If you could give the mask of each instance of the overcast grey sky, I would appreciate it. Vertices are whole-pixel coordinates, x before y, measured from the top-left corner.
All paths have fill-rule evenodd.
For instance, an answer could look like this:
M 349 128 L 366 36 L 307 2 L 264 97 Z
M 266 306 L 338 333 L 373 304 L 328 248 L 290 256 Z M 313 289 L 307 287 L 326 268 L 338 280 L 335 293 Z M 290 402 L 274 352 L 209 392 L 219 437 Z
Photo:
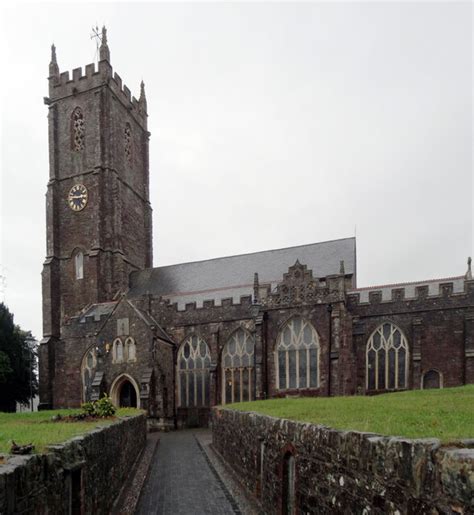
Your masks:
M 3 295 L 19 324 L 41 338 L 41 269 L 45 254 L 45 194 L 48 177 L 47 110 L 41 99 L 46 95 L 51 42 L 55 42 L 61 72 L 93 62 L 96 48 L 90 38 L 92 24 L 107 24 L 112 65 L 137 97 L 142 77 L 146 85 L 151 136 L 151 200 L 154 210 L 154 266 L 353 236 L 357 224 L 358 286 L 460 275 L 466 271 L 466 258 L 472 251 L 472 8 L 470 2 L 422 3 L 316 3 L 308 3 L 148 3 L 14 4 L 2 8 L 2 129 L 1 144 L 2 208 L 1 212 L 2 274 L 7 277 Z

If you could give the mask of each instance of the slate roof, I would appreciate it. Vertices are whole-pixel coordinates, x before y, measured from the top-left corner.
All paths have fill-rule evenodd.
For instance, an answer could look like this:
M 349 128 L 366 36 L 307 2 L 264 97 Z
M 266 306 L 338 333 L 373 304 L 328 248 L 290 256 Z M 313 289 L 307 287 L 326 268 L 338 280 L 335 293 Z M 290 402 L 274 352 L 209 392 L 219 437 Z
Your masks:
M 428 296 L 436 296 L 440 295 L 440 284 L 453 283 L 453 293 L 464 293 L 464 286 L 465 276 L 456 276 L 452 277 L 421 281 L 374 286 L 357 288 L 348 292 L 348 294 L 352 294 L 356 293 L 360 295 L 359 303 L 365 303 L 369 302 L 369 292 L 380 291 L 382 292 L 382 301 L 390 301 L 392 297 L 392 289 L 405 289 L 405 299 L 413 299 L 416 295 L 416 287 L 421 286 L 428 286 Z
M 217 306 L 223 299 L 232 297 L 235 303 L 240 302 L 240 296 L 253 295 L 253 285 L 254 273 L 258 272 L 260 284 L 271 284 L 272 290 L 282 279 L 285 272 L 298 260 L 312 270 L 314 277 L 324 277 L 339 273 L 340 261 L 344 260 L 346 274 L 353 274 L 353 284 L 356 285 L 356 242 L 354 237 L 279 249 L 159 267 L 131 273 L 128 297 L 137 297 L 148 293 L 168 299 L 173 303 L 178 303 L 178 308 L 183 309 L 186 303 L 195 302 L 199 308 L 204 300 L 214 300 Z

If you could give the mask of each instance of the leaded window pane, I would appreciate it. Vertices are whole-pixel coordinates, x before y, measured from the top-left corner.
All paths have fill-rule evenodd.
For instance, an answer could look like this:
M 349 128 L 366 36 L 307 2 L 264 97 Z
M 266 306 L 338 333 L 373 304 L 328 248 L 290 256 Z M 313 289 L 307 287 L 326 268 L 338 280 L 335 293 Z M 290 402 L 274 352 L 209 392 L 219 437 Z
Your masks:
M 396 365 L 395 360 L 396 352 L 395 348 L 390 348 L 388 351 L 388 360 L 389 358 L 388 367 L 388 388 L 390 389 L 394 389 L 395 387 L 395 375 Z
M 203 404 L 203 377 L 202 373 L 198 373 L 197 375 L 196 373 L 196 389 L 197 393 L 196 404 L 198 406 L 202 406 Z
M 407 363 L 406 365 L 407 357 L 407 353 L 405 349 L 401 348 L 398 352 L 398 388 L 405 388 L 406 386 L 406 371 Z
M 287 351 L 280 351 L 278 354 L 279 365 L 278 370 L 279 368 L 279 389 L 286 389 L 286 357 Z
M 376 329 L 367 342 L 367 346 L 366 353 L 367 357 L 366 386 L 368 390 L 389 389 L 395 389 L 406 388 L 408 364 L 408 345 L 406 340 L 399 328 L 390 323 L 385 323 Z
M 375 380 L 376 370 L 376 354 L 375 350 L 371 350 L 368 352 L 367 361 L 367 365 L 368 371 L 367 369 L 368 379 L 368 389 L 371 390 L 376 388 L 375 384 L 376 384 Z
M 240 391 L 241 381 L 241 369 L 234 369 L 234 381 L 233 385 L 234 389 L 234 402 L 240 402 L 241 400 L 240 394 L 241 390 Z
M 299 354 L 299 383 L 298 387 L 301 388 L 307 388 L 307 353 L 308 353 L 307 349 L 303 349 L 299 351 L 297 351 Z
M 242 371 L 242 401 L 246 401 L 250 400 L 249 392 L 250 382 L 249 377 L 250 373 L 250 369 L 246 368 L 245 367 Z
M 310 387 L 314 388 L 319 386 L 319 339 L 316 331 L 310 323 L 301 317 L 293 317 L 282 330 L 278 338 L 276 352 L 277 356 L 276 358 L 278 377 L 277 385 L 279 389 L 293 388 L 305 388 Z
M 249 400 L 250 384 L 250 375 L 249 370 L 253 371 L 254 359 L 254 340 L 251 334 L 241 328 L 232 334 L 224 347 L 222 355 L 223 371 L 222 403 L 238 402 L 242 400 Z
M 317 387 L 319 384 L 319 372 L 318 359 L 319 349 L 314 349 L 314 348 L 309 350 L 310 362 L 310 387 Z
M 209 371 L 211 360 L 210 352 L 206 342 L 196 335 L 192 335 L 182 344 L 178 356 L 179 369 L 183 372 L 178 373 L 179 387 L 179 407 L 207 406 L 209 402 L 208 384 L 209 380 Z
M 181 404 L 182 406 L 186 406 L 186 394 L 187 390 L 186 383 L 186 373 L 182 371 L 179 375 L 180 383 L 180 394 Z
M 195 406 L 195 374 L 188 374 L 189 384 L 189 395 L 188 406 L 191 407 Z

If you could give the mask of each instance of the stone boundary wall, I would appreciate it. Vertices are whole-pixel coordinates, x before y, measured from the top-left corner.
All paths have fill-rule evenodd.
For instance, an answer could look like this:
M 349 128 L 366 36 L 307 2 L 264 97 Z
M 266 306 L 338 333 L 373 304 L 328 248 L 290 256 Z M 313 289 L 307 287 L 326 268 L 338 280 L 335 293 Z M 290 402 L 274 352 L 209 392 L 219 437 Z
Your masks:
M 74 438 L 60 445 L 51 446 L 48 453 L 28 456 L 8 456 L 6 465 L 0 465 L 0 514 L 18 513 L 45 514 L 108 514 L 135 461 L 142 451 L 146 442 L 146 415 L 140 415 L 120 419 L 109 426 L 98 428 L 82 436 Z
M 460 447 L 442 447 L 438 439 L 411 440 L 366 433 L 335 430 L 321 426 L 215 407 L 212 412 L 213 446 L 240 480 L 245 489 L 257 499 L 263 513 L 274 514 L 296 513 L 387 514 L 399 515 L 420 513 L 441 514 L 474 514 L 474 440 L 463 441 Z M 288 471 L 290 455 L 294 466 L 294 473 Z M 290 485 L 294 476 L 294 496 Z

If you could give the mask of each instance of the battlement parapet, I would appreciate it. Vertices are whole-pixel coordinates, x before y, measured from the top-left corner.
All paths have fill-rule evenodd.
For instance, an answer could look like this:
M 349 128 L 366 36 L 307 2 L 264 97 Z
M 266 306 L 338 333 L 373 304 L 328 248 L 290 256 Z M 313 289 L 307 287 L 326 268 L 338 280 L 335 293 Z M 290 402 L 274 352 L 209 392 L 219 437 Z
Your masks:
M 69 71 L 65 71 L 49 77 L 49 97 L 46 103 L 51 104 L 60 99 L 70 96 L 77 96 L 84 92 L 107 85 L 126 108 L 130 111 L 141 126 L 146 129 L 147 125 L 147 120 L 146 103 L 142 103 L 131 95 L 131 91 L 122 81 L 121 77 L 117 73 L 113 71 L 112 67 L 108 61 L 104 60 L 98 63 L 98 67 L 93 63 L 85 65 L 84 74 L 81 66 L 72 70 L 72 79 Z
M 438 280 L 427 281 L 423 283 L 407 283 L 404 285 L 396 284 L 370 288 L 361 288 L 347 292 L 347 300 L 350 305 L 360 305 L 414 301 L 418 301 L 427 299 L 452 298 L 457 298 L 474 292 L 474 281 L 466 281 L 463 276 Z
M 225 310 L 229 308 L 247 308 L 253 305 L 252 302 L 253 300 L 251 295 L 241 295 L 237 302 L 233 297 L 231 297 L 220 299 L 220 302 L 216 302 L 216 299 L 207 299 L 200 301 L 195 301 L 183 303 L 179 302 L 173 302 L 171 298 L 155 297 L 154 301 L 156 302 L 165 309 L 171 310 L 174 312 L 205 312 L 211 310 Z

